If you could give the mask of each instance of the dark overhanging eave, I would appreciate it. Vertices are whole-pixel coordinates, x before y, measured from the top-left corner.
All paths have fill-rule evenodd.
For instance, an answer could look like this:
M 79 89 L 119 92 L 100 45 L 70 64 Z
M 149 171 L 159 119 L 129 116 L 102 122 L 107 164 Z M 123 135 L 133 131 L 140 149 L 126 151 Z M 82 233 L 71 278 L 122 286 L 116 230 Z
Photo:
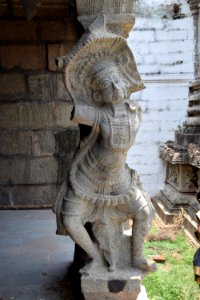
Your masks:
M 35 15 L 37 11 L 40 7 L 44 9 L 53 8 L 51 9 L 58 8 L 63 9 L 70 5 L 70 6 L 74 6 L 76 5 L 76 1 L 74 0 L 0 0 L 0 11 L 2 6 L 2 8 L 7 8 L 7 10 L 11 10 L 15 8 L 23 8 L 26 16 L 27 20 L 31 20 Z

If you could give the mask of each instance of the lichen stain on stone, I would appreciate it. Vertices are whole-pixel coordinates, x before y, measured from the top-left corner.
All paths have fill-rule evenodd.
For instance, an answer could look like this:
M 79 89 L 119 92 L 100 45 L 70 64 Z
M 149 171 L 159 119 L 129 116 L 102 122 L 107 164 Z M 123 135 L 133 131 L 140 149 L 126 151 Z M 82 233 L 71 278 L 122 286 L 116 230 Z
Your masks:
M 117 280 L 109 280 L 108 282 L 108 286 L 109 292 L 115 293 L 119 293 L 120 291 L 124 291 L 123 290 L 126 285 L 127 281 L 125 280 L 119 280 L 115 279 Z

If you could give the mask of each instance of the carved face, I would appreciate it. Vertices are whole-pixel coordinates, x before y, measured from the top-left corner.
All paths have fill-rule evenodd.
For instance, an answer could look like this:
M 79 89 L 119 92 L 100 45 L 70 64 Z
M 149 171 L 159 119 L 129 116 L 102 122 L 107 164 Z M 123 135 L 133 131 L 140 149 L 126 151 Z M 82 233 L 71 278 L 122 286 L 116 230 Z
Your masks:
M 112 64 L 106 64 L 108 65 L 104 64 L 104 69 L 99 69 L 95 75 L 94 80 L 94 87 L 95 85 L 93 96 L 95 102 L 110 103 L 116 103 L 122 101 L 126 98 L 127 98 L 127 93 L 126 88 L 127 84 L 124 77 L 120 72 L 118 68 Z

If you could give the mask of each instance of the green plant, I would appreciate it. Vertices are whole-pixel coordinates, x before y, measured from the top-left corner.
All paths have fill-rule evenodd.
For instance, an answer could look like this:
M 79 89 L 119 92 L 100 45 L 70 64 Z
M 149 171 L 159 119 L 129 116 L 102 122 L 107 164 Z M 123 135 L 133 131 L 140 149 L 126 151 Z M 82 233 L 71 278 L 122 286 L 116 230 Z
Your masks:
M 144 253 L 146 257 L 151 257 L 155 255 L 163 255 L 167 261 L 163 264 L 158 264 L 158 271 L 145 277 L 143 283 L 146 288 L 149 300 L 200 300 L 200 290 L 194 279 L 192 261 L 195 249 L 191 247 L 184 235 L 184 234 L 180 229 L 176 232 L 176 236 L 174 240 L 167 240 L 149 241 L 145 243 L 145 248 Z M 154 228 L 152 232 L 156 232 Z

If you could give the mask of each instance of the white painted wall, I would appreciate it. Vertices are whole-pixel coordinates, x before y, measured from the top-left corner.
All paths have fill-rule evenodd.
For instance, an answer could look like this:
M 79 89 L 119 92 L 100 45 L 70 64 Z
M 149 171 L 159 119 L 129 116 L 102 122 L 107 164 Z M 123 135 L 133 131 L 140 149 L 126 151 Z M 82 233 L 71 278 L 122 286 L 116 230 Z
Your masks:
M 174 132 L 184 120 L 187 112 L 188 96 L 188 87 L 189 81 L 193 80 L 193 47 L 194 43 L 193 36 L 193 23 L 189 8 L 185 0 L 175 1 L 169 0 L 165 1 L 155 0 L 138 0 L 136 7 L 136 23 L 134 29 L 130 34 L 128 42 L 133 52 L 141 77 L 145 84 L 146 89 L 141 92 L 133 94 L 132 99 L 138 99 L 143 111 L 143 120 L 137 136 L 135 145 L 129 150 L 127 161 L 130 167 L 137 170 L 139 174 L 145 190 L 152 196 L 157 194 L 159 190 L 163 185 L 165 173 L 163 163 L 159 158 L 159 146 L 169 140 L 174 140 Z M 185 18 L 173 20 L 173 3 L 179 3 L 181 8 L 181 13 L 185 14 Z

